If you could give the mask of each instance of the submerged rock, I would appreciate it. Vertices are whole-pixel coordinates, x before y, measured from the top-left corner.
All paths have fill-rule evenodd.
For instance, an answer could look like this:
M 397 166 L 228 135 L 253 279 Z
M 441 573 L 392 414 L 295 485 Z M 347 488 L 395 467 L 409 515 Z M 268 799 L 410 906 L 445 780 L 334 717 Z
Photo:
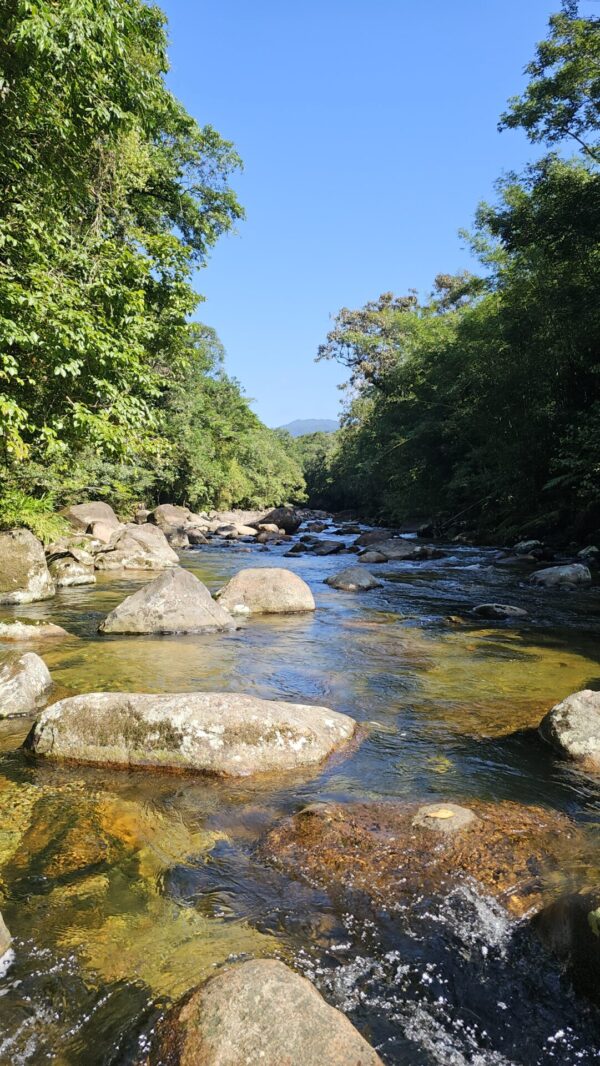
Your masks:
M 12 942 L 12 938 L 6 926 L 1 913 L 0 914 L 0 962 L 9 950 Z
M 0 642 L 21 643 L 27 643 L 32 641 L 63 638 L 71 635 L 61 626 L 50 623 L 28 623 L 19 620 L 9 623 L 0 623 Z
M 575 828 L 566 816 L 538 807 L 525 807 L 510 802 L 486 803 L 475 801 L 467 808 L 444 802 L 426 807 L 395 803 L 314 804 L 285 821 L 268 833 L 262 849 L 263 855 L 288 873 L 348 897 L 358 893 L 377 906 L 391 907 L 426 895 L 440 895 L 466 879 L 472 879 L 516 915 L 539 909 L 545 870 L 568 862 L 575 842 Z
M 268 614 L 277 613 L 296 613 L 315 610 L 315 602 L 309 586 L 297 575 L 288 569 L 266 567 L 262 568 L 249 568 L 241 571 L 232 578 L 217 594 L 219 604 L 234 615 L 256 613 Z
M 55 593 L 55 586 L 48 569 L 43 547 L 39 540 L 27 529 L 16 529 L 0 533 L 0 604 L 24 604 L 51 598 Z
M 587 566 L 580 564 L 569 564 L 567 565 L 555 566 L 546 568 L 536 571 L 531 575 L 530 580 L 532 583 L 542 585 L 546 587 L 553 587 L 561 585 L 576 585 L 590 582 L 592 578 L 591 572 Z
M 533 920 L 533 927 L 543 942 L 558 958 L 566 968 L 577 991 L 600 1003 L 600 892 L 596 890 L 562 896 L 548 904 Z
M 103 501 L 89 501 L 84 503 L 66 507 L 60 513 L 74 529 L 80 529 L 85 532 L 96 522 L 101 522 L 115 529 L 119 528 L 121 524 L 112 507 Z
M 327 708 L 264 700 L 245 695 L 217 693 L 187 693 L 167 695 L 120 693 L 94 693 L 62 700 L 44 711 L 30 733 L 25 745 L 37 754 L 51 758 L 122 767 L 134 766 L 203 772 L 232 776 L 288 770 L 319 764 L 338 747 L 352 738 L 356 727 L 354 720 Z
M 99 552 L 95 558 L 95 568 L 101 570 L 125 569 L 130 570 L 161 570 L 176 566 L 179 561 L 177 554 L 169 544 L 162 530 L 156 526 L 149 524 L 139 525 L 132 523 L 116 531 L 108 546 Z
M 180 1005 L 172 1009 L 160 1025 L 147 1061 L 147 1066 L 193 1066 L 240 1066 L 244 1064 L 267 1066 L 383 1066 L 381 1058 L 342 1013 L 327 1004 L 314 986 L 283 963 L 275 960 L 250 960 L 219 971 Z
M 513 619 L 525 617 L 529 614 L 525 609 L 506 604 L 490 603 L 475 606 L 471 611 L 476 616 L 493 619 Z
M 0 666 L 0 719 L 31 714 L 36 711 L 52 687 L 52 678 L 44 661 L 36 654 L 30 652 L 22 655 L 12 655 Z
M 589 690 L 582 690 L 569 696 L 554 706 L 542 720 L 539 731 L 543 739 L 550 744 L 562 755 L 580 762 L 587 768 L 600 772 L 600 692 Z
M 342 542 L 329 540 L 322 540 L 316 542 L 311 550 L 317 556 L 327 556 L 341 552 L 344 546 Z
M 124 600 L 106 618 L 99 628 L 101 633 L 154 633 L 158 634 L 179 633 L 202 633 L 233 629 L 234 625 L 230 616 L 220 605 L 215 602 L 206 586 L 190 572 L 178 567 L 164 573 Z
M 337 574 L 325 579 L 325 583 L 338 590 L 355 592 L 356 591 L 368 591 L 381 586 L 381 582 L 366 570 L 358 566 L 351 566 L 346 568 Z

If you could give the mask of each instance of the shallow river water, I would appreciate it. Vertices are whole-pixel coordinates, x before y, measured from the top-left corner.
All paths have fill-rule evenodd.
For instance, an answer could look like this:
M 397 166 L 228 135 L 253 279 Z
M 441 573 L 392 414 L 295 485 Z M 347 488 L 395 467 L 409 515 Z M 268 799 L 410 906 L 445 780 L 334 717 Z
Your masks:
M 442 899 L 420 899 L 388 916 L 344 911 L 327 893 L 290 879 L 260 860 L 257 844 L 269 828 L 310 801 L 375 799 L 423 801 L 515 800 L 562 810 L 582 826 L 588 842 L 581 861 L 555 874 L 548 894 L 600 883 L 600 783 L 555 758 L 533 732 L 545 710 L 580 687 L 600 688 L 600 585 L 574 592 L 534 589 L 525 583 L 525 571 L 493 566 L 494 551 L 451 546 L 442 560 L 376 566 L 383 588 L 357 595 L 331 590 L 322 580 L 354 560 L 352 556 L 281 558 L 286 548 L 259 549 L 228 543 L 182 552 L 182 562 L 213 590 L 244 565 L 286 565 L 309 582 L 318 604 L 314 616 L 254 618 L 233 634 L 177 637 L 99 637 L 96 627 L 109 610 L 150 577 L 142 574 L 99 575 L 97 587 L 63 590 L 50 602 L 0 611 L 3 618 L 47 619 L 65 626 L 73 638 L 40 649 L 57 683 L 55 696 L 105 690 L 164 692 L 224 690 L 330 706 L 365 724 L 363 742 L 318 769 L 291 777 L 227 782 L 190 776 L 38 765 L 18 749 L 31 723 L 22 719 L 0 723 L 0 908 L 15 939 L 14 959 L 0 976 L 0 1063 L 133 1064 L 141 1058 L 159 1013 L 227 958 L 277 954 L 311 977 L 330 1001 L 348 1013 L 390 1066 L 493 1066 L 592 1063 L 600 1059 L 600 1012 L 578 997 L 523 921 L 519 922 L 469 884 Z M 494 600 L 528 607 L 526 623 L 451 623 L 475 604 Z

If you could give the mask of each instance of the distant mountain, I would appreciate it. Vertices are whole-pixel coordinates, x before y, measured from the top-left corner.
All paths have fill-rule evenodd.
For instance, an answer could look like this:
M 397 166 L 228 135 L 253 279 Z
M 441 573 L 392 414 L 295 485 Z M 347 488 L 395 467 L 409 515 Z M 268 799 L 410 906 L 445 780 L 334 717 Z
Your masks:
M 292 437 L 298 437 L 318 432 L 333 433 L 339 428 L 339 423 L 331 419 L 298 419 L 278 428 L 288 431 Z

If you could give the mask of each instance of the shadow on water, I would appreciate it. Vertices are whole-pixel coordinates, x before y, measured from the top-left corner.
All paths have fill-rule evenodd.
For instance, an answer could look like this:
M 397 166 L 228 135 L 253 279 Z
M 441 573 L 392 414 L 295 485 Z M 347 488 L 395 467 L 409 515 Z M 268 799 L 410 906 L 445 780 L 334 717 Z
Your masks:
M 513 801 L 564 811 L 589 834 L 587 854 L 547 886 L 549 895 L 597 881 L 600 784 L 556 759 L 534 731 L 547 708 L 573 690 L 600 686 L 600 589 L 596 586 L 573 593 L 542 591 L 527 584 L 527 570 L 497 567 L 493 550 L 453 547 L 444 558 L 423 564 L 394 563 L 377 568 L 383 587 L 365 595 L 342 594 L 322 583 L 353 557 L 283 556 L 284 548 L 248 552 L 225 544 L 182 553 L 182 561 L 213 590 L 243 566 L 287 565 L 311 584 L 318 605 L 314 616 L 253 619 L 232 634 L 158 638 L 100 637 L 97 626 L 108 611 L 148 579 L 149 575 L 101 575 L 96 588 L 62 590 L 53 601 L 2 612 L 3 617 L 47 619 L 67 627 L 72 637 L 42 649 L 56 683 L 56 696 L 103 689 L 160 692 L 227 690 L 325 705 L 350 714 L 362 724 L 363 743 L 317 770 L 284 779 L 231 781 L 38 765 L 17 750 L 31 723 L 17 720 L 0 725 L 0 907 L 15 938 L 15 960 L 0 978 L 0 1062 L 116 1065 L 134 1063 L 163 1004 L 177 998 L 229 958 L 275 954 L 296 964 L 373 1039 L 389 1066 L 539 1066 L 593 1062 L 600 1057 L 598 1012 L 574 997 L 567 980 L 537 941 L 525 920 L 517 921 L 468 883 L 442 898 L 414 898 L 392 912 L 375 911 L 363 898 L 342 899 L 276 871 L 262 861 L 256 845 L 281 818 L 316 800 Z M 468 612 L 479 602 L 510 602 L 529 610 L 524 624 L 481 622 Z

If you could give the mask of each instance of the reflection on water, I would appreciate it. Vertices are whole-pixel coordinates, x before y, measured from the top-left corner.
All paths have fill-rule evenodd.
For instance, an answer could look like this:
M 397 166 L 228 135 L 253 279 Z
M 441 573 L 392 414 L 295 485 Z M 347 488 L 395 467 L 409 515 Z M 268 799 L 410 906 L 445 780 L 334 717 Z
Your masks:
M 525 926 L 468 887 L 447 900 L 418 900 L 391 916 L 344 909 L 321 890 L 291 880 L 260 861 L 255 844 L 279 819 L 311 801 L 362 799 L 508 799 L 561 809 L 593 833 L 599 816 L 597 783 L 555 759 L 531 731 L 548 707 L 574 689 L 600 686 L 600 590 L 542 591 L 527 586 L 522 572 L 492 566 L 492 551 L 453 550 L 451 556 L 425 564 L 397 563 L 377 568 L 383 587 L 365 595 L 340 594 L 322 582 L 346 563 L 343 558 L 290 557 L 283 562 L 310 582 L 319 607 L 314 615 L 249 620 L 234 633 L 179 637 L 100 637 L 96 630 L 105 613 L 152 576 L 100 574 L 97 587 L 65 589 L 53 601 L 2 611 L 2 618 L 48 619 L 64 626 L 72 636 L 39 648 L 56 679 L 56 696 L 96 690 L 178 691 L 227 690 L 328 705 L 365 723 L 363 744 L 317 771 L 280 780 L 229 782 L 147 773 L 37 766 L 17 750 L 31 723 L 17 719 L 0 725 L 0 905 L 16 941 L 16 961 L 0 982 L 0 1062 L 133 1063 L 164 1001 L 184 993 L 223 960 L 246 954 L 293 958 L 364 1030 L 390 1064 L 529 1064 L 594 1062 L 600 1051 L 595 1011 L 577 1000 Z M 281 565 L 282 549 L 246 554 L 229 545 L 184 552 L 184 563 L 214 590 L 243 565 Z M 548 894 L 598 880 L 592 845 L 547 885 Z M 524 624 L 470 622 L 469 607 L 494 600 L 528 608 Z

